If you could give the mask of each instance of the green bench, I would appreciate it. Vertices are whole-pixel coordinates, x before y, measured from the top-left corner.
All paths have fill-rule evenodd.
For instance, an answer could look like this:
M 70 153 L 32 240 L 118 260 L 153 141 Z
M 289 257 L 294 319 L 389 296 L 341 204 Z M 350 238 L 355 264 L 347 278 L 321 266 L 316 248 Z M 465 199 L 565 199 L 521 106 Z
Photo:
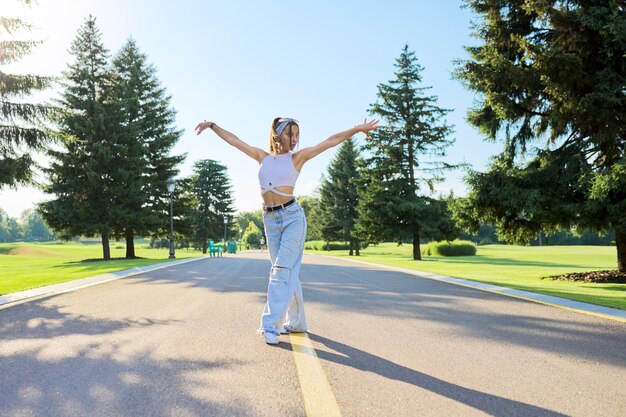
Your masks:
M 217 246 L 213 241 L 209 241 L 209 252 L 210 256 L 222 256 L 222 246 L 221 244 L 217 244 Z

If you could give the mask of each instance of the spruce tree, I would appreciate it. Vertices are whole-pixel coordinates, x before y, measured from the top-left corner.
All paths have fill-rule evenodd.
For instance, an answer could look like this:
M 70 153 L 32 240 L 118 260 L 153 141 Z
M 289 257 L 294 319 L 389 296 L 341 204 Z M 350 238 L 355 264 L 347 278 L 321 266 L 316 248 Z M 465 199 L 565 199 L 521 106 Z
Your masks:
M 215 160 L 201 160 L 194 163 L 192 181 L 192 188 L 196 201 L 196 209 L 193 223 L 195 232 L 194 241 L 201 248 L 203 253 L 207 252 L 208 239 L 218 240 L 224 233 L 224 219 L 227 215 L 229 220 L 227 230 L 234 222 L 234 216 L 233 201 L 230 181 L 227 175 L 227 168 Z
M 427 95 L 426 91 L 432 87 L 421 87 L 423 66 L 418 65 L 416 55 L 405 46 L 396 63 L 395 79 L 378 86 L 378 101 L 371 106 L 370 112 L 383 120 L 385 125 L 371 133 L 364 147 L 367 154 L 359 188 L 360 201 L 358 205 L 359 217 L 357 224 L 357 233 L 362 239 L 370 242 L 393 241 L 402 242 L 409 239 L 413 245 L 413 258 L 420 261 L 420 233 L 436 220 L 431 218 L 432 212 L 429 199 L 418 194 L 421 185 L 427 185 L 432 189 L 434 183 L 440 179 L 443 172 L 452 166 L 437 159 L 445 155 L 446 150 L 453 142 L 449 137 L 453 130 L 443 119 L 450 110 L 437 107 L 437 97 Z
M 52 135 L 44 125 L 51 115 L 51 107 L 44 104 L 27 103 L 28 97 L 33 93 L 48 88 L 52 82 L 52 78 L 28 74 L 11 74 L 4 71 L 2 67 L 18 61 L 30 53 L 43 42 L 21 39 L 30 28 L 28 24 L 20 19 L 0 16 L 0 188 L 7 186 L 13 187 L 31 182 L 35 164 L 31 153 L 45 150 L 52 139 Z
M 107 89 L 110 82 L 110 74 L 107 63 L 108 52 L 102 44 L 100 31 L 96 28 L 95 19 L 90 16 L 80 28 L 70 48 L 73 59 L 64 75 L 62 96 L 58 101 L 59 113 L 57 117 L 60 133 L 63 138 L 63 149 L 49 152 L 53 159 L 47 171 L 49 184 L 44 187 L 45 192 L 57 197 L 40 205 L 40 210 L 46 222 L 57 231 L 62 238 L 69 239 L 77 235 L 101 236 L 104 260 L 110 259 L 109 239 L 117 218 L 121 213 L 116 210 L 116 189 L 119 179 L 114 173 L 118 165 L 119 150 L 111 148 L 111 134 L 115 121 L 115 110 L 107 100 Z
M 167 178 L 174 176 L 177 172 L 177 167 L 184 159 L 185 155 L 173 156 L 169 153 L 182 135 L 182 131 L 175 127 L 175 112 L 171 107 L 171 98 L 160 84 L 157 77 L 155 68 L 147 62 L 147 56 L 141 52 L 133 40 L 129 39 L 114 59 L 112 68 L 113 76 L 110 91 L 110 102 L 117 107 L 112 114 L 119 115 L 112 130 L 118 161 L 116 169 L 120 181 L 116 185 L 117 206 L 120 214 L 115 225 L 115 236 L 126 240 L 126 258 L 135 258 L 133 238 L 137 235 L 144 236 L 159 229 L 162 225 L 168 223 L 167 209 L 169 200 L 166 185 Z
M 349 256 L 352 256 L 356 251 L 356 256 L 360 256 L 360 247 L 359 240 L 355 235 L 355 223 L 358 215 L 357 208 L 358 199 L 357 184 L 359 176 L 358 166 L 359 162 L 359 153 L 352 138 L 343 143 L 340 147 L 335 158 L 331 162 L 327 170 L 327 176 L 323 179 L 320 189 L 320 206 L 322 223 L 321 230 L 323 238 L 328 241 L 336 240 L 349 242 L 350 246 Z
M 469 121 L 481 130 L 489 141 L 504 141 L 505 150 L 493 160 L 488 172 L 470 172 L 467 178 L 471 190 L 468 198 L 456 204 L 457 217 L 475 231 L 480 221 L 496 222 L 500 235 L 509 240 L 528 243 L 540 231 L 550 232 L 560 229 L 591 229 L 602 233 L 610 229 L 615 229 L 618 271 L 626 274 L 626 135 L 626 7 L 622 0 L 548 0 L 539 2 L 526 0 L 471 0 L 466 3 L 481 19 L 475 26 L 475 36 L 482 40 L 482 45 L 466 48 L 472 58 L 458 64 L 457 76 L 482 99 L 469 113 Z

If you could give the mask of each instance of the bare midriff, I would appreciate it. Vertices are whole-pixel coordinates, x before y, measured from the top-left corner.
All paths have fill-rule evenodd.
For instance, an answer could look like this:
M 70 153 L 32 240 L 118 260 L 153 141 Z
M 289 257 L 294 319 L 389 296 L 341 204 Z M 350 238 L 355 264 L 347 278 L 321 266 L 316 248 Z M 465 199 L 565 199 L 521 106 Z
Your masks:
M 270 191 L 262 195 L 265 206 L 277 206 L 285 203 L 291 200 L 294 197 L 288 197 L 276 194 Z M 289 194 L 293 194 L 294 187 L 288 186 L 279 186 L 275 189 L 281 192 Z

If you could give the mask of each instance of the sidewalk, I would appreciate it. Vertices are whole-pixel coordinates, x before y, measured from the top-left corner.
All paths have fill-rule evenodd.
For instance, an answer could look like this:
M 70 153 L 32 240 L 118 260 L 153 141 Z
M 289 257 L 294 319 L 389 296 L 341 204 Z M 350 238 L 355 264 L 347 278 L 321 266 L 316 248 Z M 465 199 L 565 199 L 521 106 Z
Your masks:
M 170 266 L 178 265 L 203 259 L 207 259 L 204 257 L 199 257 L 195 258 L 189 258 L 145 266 L 84 278 L 61 283 L 8 294 L 0 296 L 0 310 L 6 308 L 29 301 L 88 287 L 130 276 L 151 271 Z

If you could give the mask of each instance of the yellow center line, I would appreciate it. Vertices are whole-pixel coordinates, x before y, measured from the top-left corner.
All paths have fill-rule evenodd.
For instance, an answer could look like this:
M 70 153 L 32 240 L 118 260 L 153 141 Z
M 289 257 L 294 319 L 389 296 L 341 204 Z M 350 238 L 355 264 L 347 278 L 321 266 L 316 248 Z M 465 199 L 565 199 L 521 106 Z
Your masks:
M 290 339 L 304 401 L 305 406 L 305 410 L 307 417 L 326 416 L 331 417 L 335 416 L 340 417 L 341 413 L 325 373 L 317 356 L 309 338 L 306 333 L 290 333 Z

